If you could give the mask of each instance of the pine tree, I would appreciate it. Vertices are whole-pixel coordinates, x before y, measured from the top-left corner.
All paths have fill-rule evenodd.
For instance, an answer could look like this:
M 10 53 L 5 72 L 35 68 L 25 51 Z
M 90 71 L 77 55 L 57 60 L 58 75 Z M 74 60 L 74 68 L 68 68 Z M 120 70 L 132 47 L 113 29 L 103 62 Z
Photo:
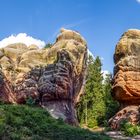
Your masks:
M 86 80 L 85 93 L 81 99 L 81 101 L 78 110 L 80 116 L 79 119 L 81 123 L 85 123 L 88 127 L 92 127 L 96 126 L 100 124 L 103 116 L 104 116 L 105 108 L 104 100 L 103 95 L 104 92 L 103 91 L 102 85 L 103 77 L 101 71 L 101 67 L 102 65 L 99 57 L 95 57 L 97 58 L 94 60 L 93 60 L 92 56 L 89 56 L 88 61 L 88 65 L 87 76 Z
M 104 120 L 108 120 L 109 119 L 117 112 L 119 107 L 119 103 L 112 98 L 111 93 L 111 87 L 112 75 L 111 74 L 107 74 L 105 79 L 104 82 L 104 86 L 103 84 L 104 88 L 104 98 L 106 106 L 106 114 L 104 118 Z
M 118 103 L 114 101 L 111 95 L 111 83 L 112 77 L 110 74 L 106 75 L 106 77 L 104 80 L 103 77 L 101 69 L 102 65 L 99 57 L 96 57 L 95 61 L 92 57 L 93 56 L 89 56 L 88 61 L 87 75 L 86 78 L 85 92 L 81 98 L 81 99 L 78 105 L 78 109 L 77 114 L 78 112 L 78 118 L 80 122 L 80 123 L 92 128 L 104 124 L 104 122 L 108 121 L 108 119 L 114 115 L 118 108 Z

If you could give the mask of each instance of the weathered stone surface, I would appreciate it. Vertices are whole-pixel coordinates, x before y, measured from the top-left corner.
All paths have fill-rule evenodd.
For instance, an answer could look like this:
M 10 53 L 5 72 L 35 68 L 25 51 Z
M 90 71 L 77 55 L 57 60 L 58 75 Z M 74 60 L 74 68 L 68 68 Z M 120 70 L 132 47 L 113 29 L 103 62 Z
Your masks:
M 125 107 L 122 109 L 117 113 L 116 114 L 116 115 L 112 117 L 109 121 L 110 125 L 112 129 L 118 129 L 120 128 L 120 124 L 124 121 L 129 121 L 130 123 L 136 125 L 134 124 L 139 124 L 140 122 L 139 123 L 140 119 L 140 106 L 132 105 L 127 105 L 129 106 Z
M 48 110 L 53 117 L 58 118 L 63 118 L 67 122 L 74 125 L 77 125 L 77 122 L 75 110 L 75 104 L 77 100 L 79 94 L 83 85 L 85 71 L 86 69 L 86 64 L 87 50 L 86 43 L 79 33 L 70 30 L 62 29 L 60 34 L 57 38 L 55 43 L 50 48 L 44 49 L 39 49 L 37 46 L 33 45 L 27 47 L 26 45 L 20 43 L 18 44 L 13 44 L 1 49 L 0 50 L 0 63 L 1 67 L 0 84 L 0 90 L 1 94 L 0 96 L 0 100 L 11 103 L 15 103 L 24 104 L 29 97 L 33 97 L 32 98 L 35 102 Z
M 13 87 L 12 86 L 3 74 L 1 70 L 1 67 L 0 70 L 0 101 L 3 102 L 7 103 L 12 102 L 10 103 L 15 103 L 15 99 L 16 100 L 14 95 L 13 94 L 12 89 Z
M 138 117 L 140 113 L 138 110 L 137 106 L 139 106 L 140 104 L 140 30 L 128 30 L 128 31 L 124 33 L 116 47 L 114 57 L 115 66 L 114 71 L 113 85 L 112 90 L 112 94 L 114 98 L 120 102 L 121 108 L 122 110 L 115 115 L 110 121 L 110 122 L 114 129 L 116 125 L 116 128 L 118 128 L 122 118 L 123 118 L 127 119 L 134 124 L 138 123 L 140 119 Z M 129 115 L 130 112 L 135 112 L 134 115 Z M 134 119 L 134 120 L 132 119 L 133 117 Z

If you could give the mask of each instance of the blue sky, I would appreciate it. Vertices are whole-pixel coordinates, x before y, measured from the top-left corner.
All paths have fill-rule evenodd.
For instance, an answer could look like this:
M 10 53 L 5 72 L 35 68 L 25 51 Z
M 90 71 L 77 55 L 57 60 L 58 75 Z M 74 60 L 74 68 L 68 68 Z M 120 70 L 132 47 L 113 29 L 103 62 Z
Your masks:
M 122 34 L 124 32 L 131 28 L 135 28 L 140 29 L 140 2 L 137 0 L 0 0 L 0 40 L 11 35 L 12 34 L 25 33 L 33 37 L 37 38 L 46 42 L 53 42 L 58 32 L 61 27 L 65 27 L 71 29 L 73 29 L 81 33 L 87 41 L 88 47 L 92 53 L 96 56 L 100 56 L 103 60 L 102 59 L 103 65 L 103 69 L 112 72 L 114 64 L 113 63 L 113 55 L 115 46 Z

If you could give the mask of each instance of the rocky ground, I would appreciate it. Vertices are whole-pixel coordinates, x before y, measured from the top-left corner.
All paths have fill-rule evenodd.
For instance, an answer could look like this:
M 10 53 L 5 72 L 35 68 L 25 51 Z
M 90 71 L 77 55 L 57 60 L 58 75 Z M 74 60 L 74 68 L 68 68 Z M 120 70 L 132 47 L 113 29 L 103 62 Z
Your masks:
M 100 128 L 92 129 L 88 129 L 91 131 L 99 133 L 103 133 L 110 137 L 112 140 L 140 140 L 140 135 L 134 136 L 136 137 L 129 137 L 124 135 L 123 132 L 119 131 L 105 131 L 105 128 L 103 127 L 98 127 Z
M 128 137 L 123 135 L 122 132 L 118 131 L 109 131 L 104 133 L 109 136 L 111 138 L 113 139 L 111 140 L 140 140 L 140 135 L 133 137 Z

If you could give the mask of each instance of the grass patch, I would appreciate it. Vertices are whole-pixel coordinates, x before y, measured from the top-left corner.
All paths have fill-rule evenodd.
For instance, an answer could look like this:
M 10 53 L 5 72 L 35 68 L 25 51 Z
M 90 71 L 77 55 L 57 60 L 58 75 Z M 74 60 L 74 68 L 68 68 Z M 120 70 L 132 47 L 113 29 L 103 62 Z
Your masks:
M 0 105 L 0 139 L 3 140 L 108 140 L 110 139 L 106 136 L 102 134 L 94 133 L 84 129 L 73 127 L 66 124 L 60 119 L 56 120 L 51 117 L 48 112 L 41 108 L 35 107 L 31 107 L 24 105 Z

